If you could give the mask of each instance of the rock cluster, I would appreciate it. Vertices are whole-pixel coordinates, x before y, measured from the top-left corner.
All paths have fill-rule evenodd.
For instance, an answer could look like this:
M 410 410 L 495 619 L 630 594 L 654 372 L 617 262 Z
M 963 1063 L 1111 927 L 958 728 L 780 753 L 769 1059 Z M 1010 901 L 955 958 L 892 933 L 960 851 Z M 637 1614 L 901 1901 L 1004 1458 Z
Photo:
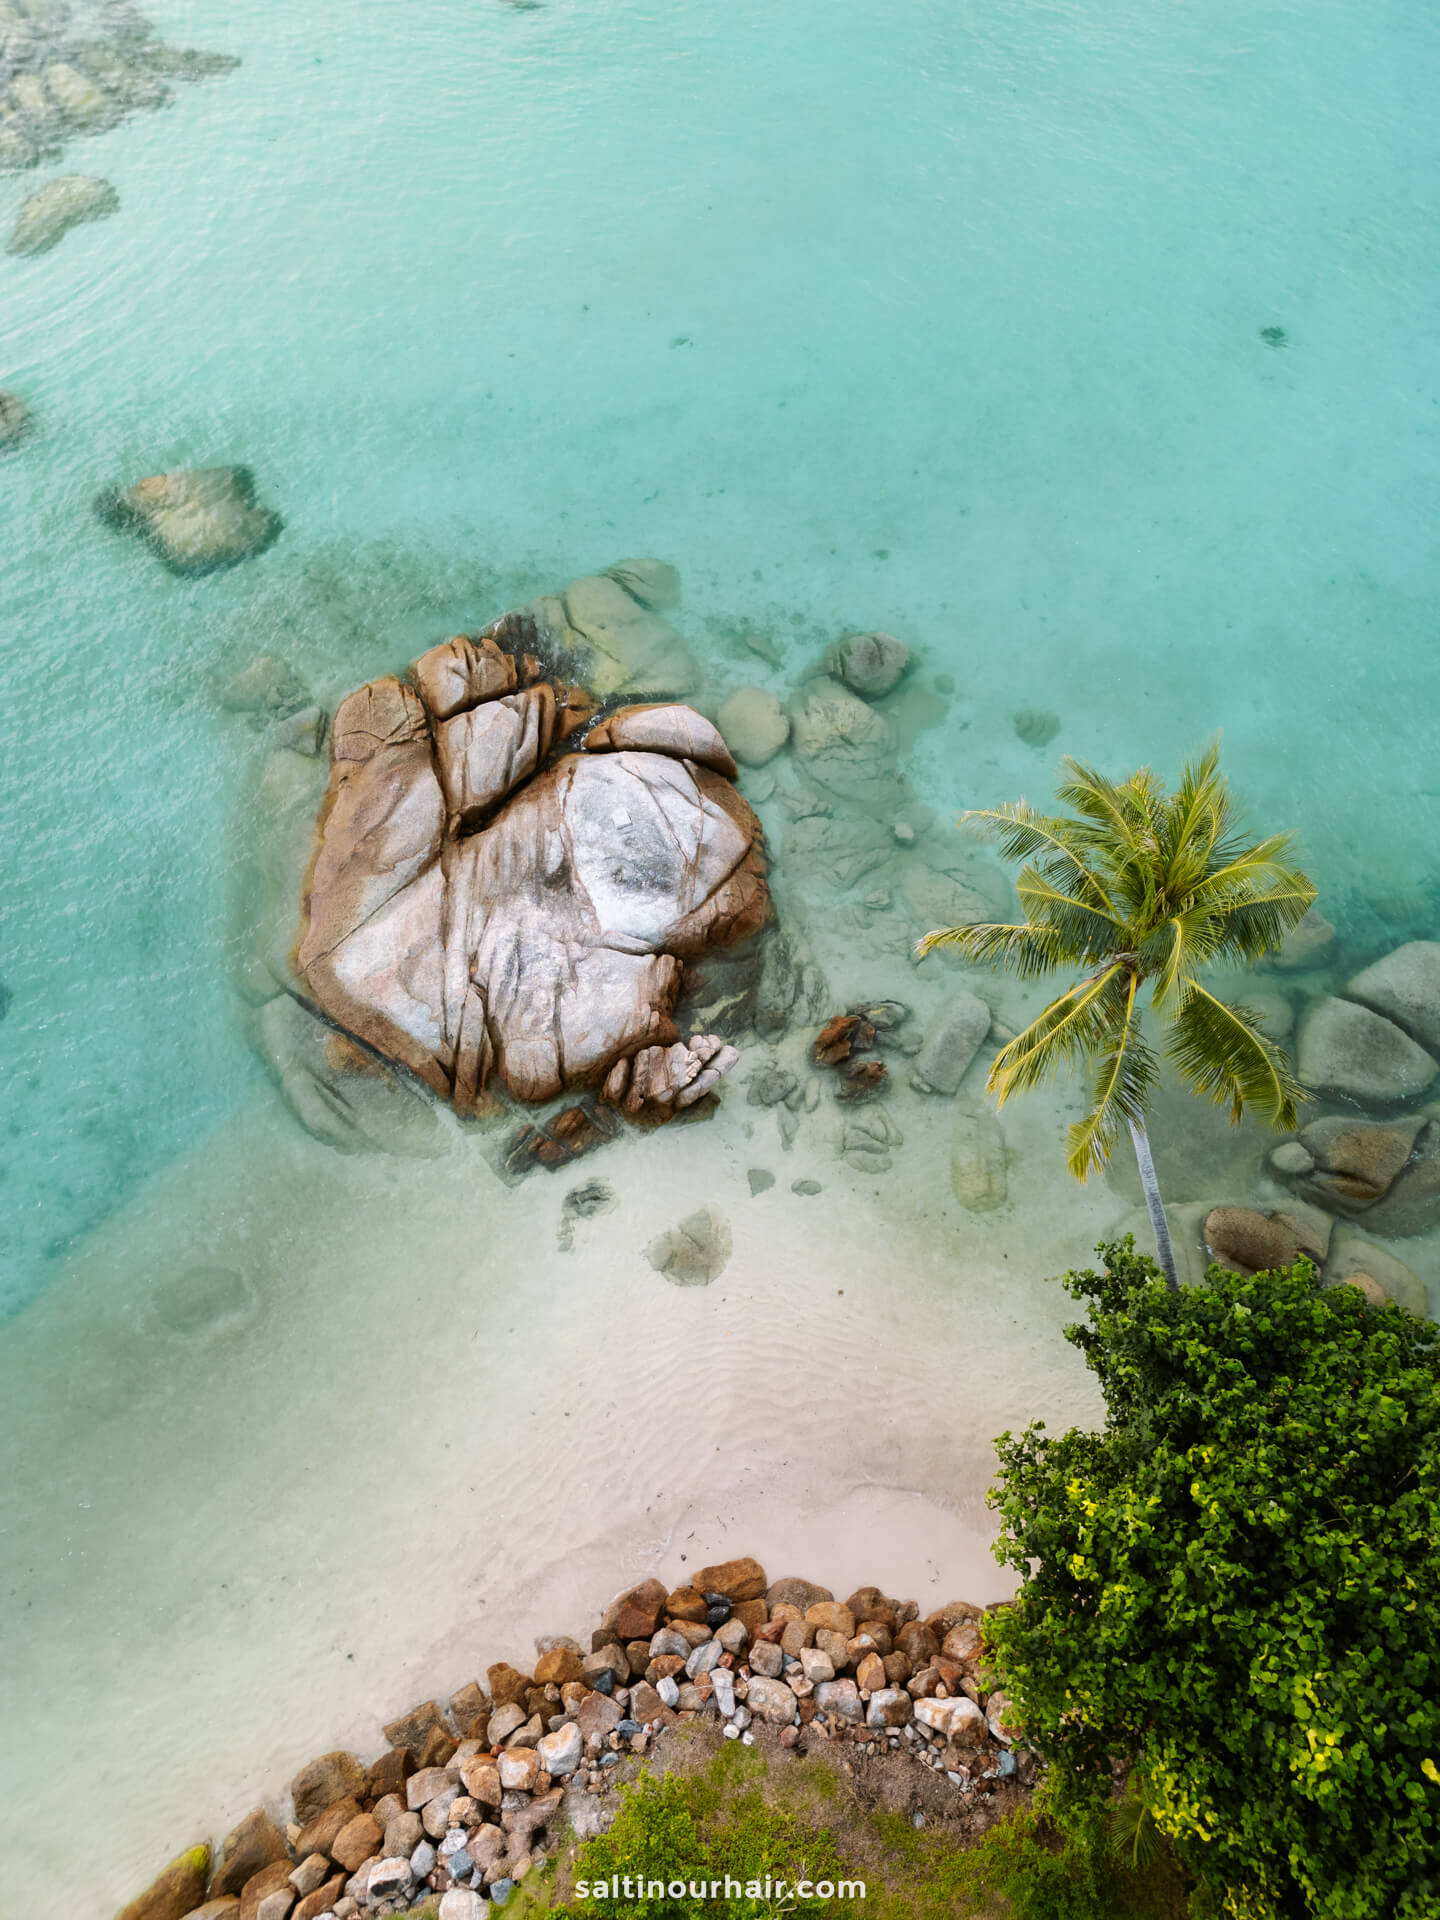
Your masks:
M 379 1055 L 406 1068 L 464 1115 L 486 1103 L 492 1079 L 522 1102 L 548 1101 L 566 1089 L 599 1087 L 600 1098 L 636 1118 L 659 1120 L 698 1103 L 739 1056 L 720 1036 L 701 1032 L 683 1043 L 673 1015 L 690 960 L 746 941 L 764 926 L 770 908 L 758 822 L 732 784 L 736 766 L 718 730 L 693 709 L 672 703 L 621 706 L 595 723 L 591 690 L 559 674 L 583 618 L 587 661 L 606 660 L 600 689 L 615 682 L 637 630 L 650 646 L 657 617 L 631 591 L 669 592 L 662 563 L 627 563 L 622 581 L 603 575 L 558 597 L 546 617 L 568 622 L 561 637 L 531 609 L 430 650 L 408 674 L 371 682 L 340 704 L 331 732 L 331 766 L 303 903 L 294 967 L 302 992 L 329 1020 Z
M 582 1839 L 609 1824 L 605 1797 L 627 1755 L 646 1755 L 673 1724 L 699 1720 L 751 1745 L 758 1736 L 788 1748 L 819 1740 L 910 1755 L 966 1795 L 984 1795 L 1007 1777 L 1034 1778 L 1008 1698 L 980 1680 L 983 1609 L 958 1600 L 921 1618 L 918 1606 L 866 1586 L 840 1602 L 829 1589 L 798 1577 L 772 1581 L 748 1556 L 696 1570 L 687 1585 L 670 1591 L 653 1578 L 616 1596 L 585 1646 L 564 1636 L 541 1638 L 531 1672 L 498 1662 L 441 1706 L 429 1699 L 384 1727 L 388 1749 L 368 1765 L 344 1750 L 325 1754 L 300 1769 L 290 1784 L 292 1818 L 283 1825 L 259 1808 L 225 1838 L 212 1864 L 209 1847 L 192 1848 L 123 1911 L 120 1920 L 353 1920 L 437 1905 L 439 1920 L 482 1920 L 546 1855 L 565 1829 Z
M 193 82 L 231 70 L 241 63 L 236 57 L 168 46 L 157 38 L 152 27 L 130 6 L 83 0 L 76 4 L 52 4 L 50 0 L 0 0 L 0 172 L 24 169 L 57 157 L 70 139 L 106 130 L 129 112 L 164 107 L 172 98 L 170 81 Z

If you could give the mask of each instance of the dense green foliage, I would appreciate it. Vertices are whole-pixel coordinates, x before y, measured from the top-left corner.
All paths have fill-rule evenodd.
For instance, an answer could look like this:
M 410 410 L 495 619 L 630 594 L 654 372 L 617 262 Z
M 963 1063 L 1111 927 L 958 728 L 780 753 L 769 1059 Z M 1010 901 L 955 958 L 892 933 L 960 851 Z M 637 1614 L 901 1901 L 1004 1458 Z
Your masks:
M 1125 1127 L 1141 1127 L 1159 1064 L 1140 1027 L 1140 993 L 1149 988 L 1149 1006 L 1165 1025 L 1168 1062 L 1198 1095 L 1229 1106 L 1235 1119 L 1247 1108 L 1283 1130 L 1294 1129 L 1296 1103 L 1305 1097 L 1283 1053 L 1245 1007 L 1228 1003 L 1204 984 L 1198 971 L 1206 966 L 1251 963 L 1276 947 L 1315 901 L 1314 885 L 1288 861 L 1291 834 L 1246 843 L 1213 744 L 1185 773 L 1173 794 L 1147 767 L 1118 783 L 1071 759 L 1057 797 L 1073 815 L 1044 815 L 1023 802 L 964 815 L 964 822 L 998 839 L 1003 857 L 1025 862 L 1015 882 L 1025 921 L 938 929 L 919 942 L 919 954 L 946 946 L 973 960 L 1037 979 L 1065 967 L 1083 974 L 997 1055 L 987 1083 L 1001 1104 L 1069 1067 L 1086 1066 L 1094 1074 L 1088 1113 L 1068 1130 L 1069 1168 L 1080 1180 L 1105 1165 Z
M 1103 1249 L 1105 1271 L 1068 1274 L 1068 1291 L 1088 1303 L 1088 1324 L 1067 1330 L 1100 1380 L 1108 1410 L 1104 1431 L 1048 1437 L 1040 1425 L 1000 1441 L 1001 1554 L 1024 1579 L 1014 1606 L 994 1616 L 991 1652 L 1023 1714 L 1027 1739 L 1052 1761 L 1074 1797 L 1108 1803 L 1114 1763 L 1136 1761 L 1154 1820 L 1224 1913 L 1250 1920 L 1307 1915 L 1339 1920 L 1433 1920 L 1440 1911 L 1440 1351 L 1436 1328 L 1393 1307 L 1371 1309 L 1354 1288 L 1319 1290 L 1309 1263 L 1247 1279 L 1213 1266 L 1206 1287 L 1171 1294 L 1128 1240 Z

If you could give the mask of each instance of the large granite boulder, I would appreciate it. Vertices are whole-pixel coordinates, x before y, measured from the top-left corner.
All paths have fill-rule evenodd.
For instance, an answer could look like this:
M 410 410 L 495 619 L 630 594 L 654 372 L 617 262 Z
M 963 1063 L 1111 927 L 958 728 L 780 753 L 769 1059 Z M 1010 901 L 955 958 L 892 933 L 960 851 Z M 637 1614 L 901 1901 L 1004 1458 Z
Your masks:
M 621 708 L 593 729 L 578 751 L 550 753 L 565 714 L 586 710 L 572 686 L 544 678 L 529 646 L 543 630 L 530 612 L 502 619 L 483 635 L 431 650 L 405 680 L 387 676 L 348 696 L 334 717 L 331 763 L 294 960 L 302 991 L 326 1017 L 377 1054 L 410 1070 L 463 1113 L 475 1111 L 493 1080 L 521 1101 L 545 1101 L 565 1089 L 604 1086 L 606 1099 L 645 1118 L 661 1118 L 698 1100 L 737 1056 L 711 1034 L 684 1045 L 673 1015 L 686 962 L 759 932 L 769 908 L 759 824 L 725 772 L 734 765 L 716 729 L 699 714 L 675 705 Z
M 52 250 L 73 227 L 106 218 L 118 211 L 119 197 L 111 182 L 90 176 L 72 175 L 53 180 L 30 194 L 22 204 L 5 250 L 12 255 L 38 255 Z
M 127 488 L 106 490 L 95 501 L 95 511 L 108 526 L 137 531 L 173 573 L 187 576 L 202 575 L 235 565 L 263 551 L 279 536 L 284 524 L 280 514 L 256 504 L 254 480 L 248 467 L 225 467 L 199 470 L 181 470 L 146 477 Z
M 1425 1120 L 1420 1114 L 1383 1122 L 1368 1121 L 1349 1116 L 1330 1116 L 1309 1123 L 1298 1136 L 1311 1164 L 1296 1167 L 1299 1186 L 1320 1205 L 1349 1214 L 1371 1208 L 1387 1193 L 1408 1162 Z
M 1300 1025 L 1297 1069 L 1300 1082 L 1315 1091 L 1362 1102 L 1387 1104 L 1417 1097 L 1436 1076 L 1437 1062 L 1392 1021 L 1352 1001 L 1330 996 L 1313 1005 Z
M 1413 941 L 1399 947 L 1355 976 L 1345 988 L 1346 995 L 1391 1020 L 1414 1039 L 1428 1047 L 1440 1047 L 1440 942 Z

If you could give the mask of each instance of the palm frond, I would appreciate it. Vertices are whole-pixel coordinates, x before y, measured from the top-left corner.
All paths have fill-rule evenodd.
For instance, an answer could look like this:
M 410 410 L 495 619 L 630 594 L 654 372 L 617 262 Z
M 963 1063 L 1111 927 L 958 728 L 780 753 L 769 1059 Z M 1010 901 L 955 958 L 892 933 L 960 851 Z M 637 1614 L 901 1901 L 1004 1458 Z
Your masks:
M 1248 1008 L 1228 1005 L 1192 978 L 1174 1014 L 1165 1053 L 1194 1091 L 1218 1104 L 1229 1103 L 1232 1121 L 1238 1121 L 1248 1107 L 1278 1130 L 1293 1131 L 1297 1124 L 1296 1108 L 1310 1097 L 1296 1078 L 1284 1050 L 1259 1030 L 1258 1017 Z
M 1303 919 L 1317 897 L 1315 887 L 1305 874 L 1290 869 L 1284 878 L 1265 892 L 1247 893 L 1219 904 L 1215 910 L 1221 933 L 1215 952 L 1252 963 L 1280 946 L 1286 934 Z
M 1155 976 L 1151 1004 L 1159 1010 L 1173 999 L 1191 973 L 1225 951 L 1225 921 L 1214 910 L 1192 906 L 1171 914 L 1137 949 L 1136 960 L 1139 971 L 1147 978 Z
M 917 942 L 915 952 L 918 959 L 940 948 L 951 948 L 977 964 L 1007 966 L 1021 978 L 1038 978 L 1060 965 L 1073 962 L 1077 955 L 1067 950 L 1057 928 L 1026 923 L 1015 925 L 987 923 L 932 930 Z
M 1139 852 L 1148 820 L 1145 799 L 1154 792 L 1154 781 L 1148 769 L 1141 769 L 1124 784 L 1113 782 L 1096 769 L 1069 757 L 1061 761 L 1065 777 L 1057 789 L 1057 799 L 1074 808 L 1084 819 L 1101 828 L 1114 844 Z
M 1198 759 L 1186 764 L 1178 788 L 1168 802 L 1161 831 L 1161 843 L 1165 859 L 1165 884 L 1172 893 L 1183 893 L 1204 876 L 1217 847 L 1223 840 L 1233 818 L 1233 806 L 1225 783 L 1218 770 L 1220 739 L 1218 733 Z
M 1025 1092 L 1053 1077 L 1063 1067 L 1092 1056 L 1111 1044 L 1124 1018 L 1125 992 L 1125 966 L 1118 961 L 1097 974 L 1079 982 L 1045 1008 L 1033 1023 L 1004 1047 L 992 1063 L 986 1085 L 1001 1106 L 1012 1094 Z
M 1135 1005 L 1136 978 L 1131 976 L 1122 1025 L 1098 1063 L 1092 1089 L 1090 1110 L 1084 1119 L 1071 1125 L 1067 1134 L 1069 1171 L 1082 1182 L 1106 1166 L 1123 1131 L 1131 1125 L 1143 1125 L 1146 1103 L 1155 1078 L 1155 1059 L 1141 1036 Z
M 1294 844 L 1296 835 L 1287 831 L 1243 848 L 1230 848 L 1222 864 L 1214 867 L 1194 888 L 1190 897 L 1196 903 L 1215 903 L 1238 899 L 1248 894 L 1261 894 L 1283 885 L 1298 874 L 1285 857 Z
M 1022 801 L 991 809 L 970 810 L 961 815 L 960 823 L 998 841 L 1001 857 L 1009 861 L 1032 861 L 1053 853 L 1075 871 L 1080 885 L 1095 898 L 1097 906 L 1108 910 L 1110 904 L 1099 879 L 1088 862 L 1089 836 L 1076 831 L 1077 823 L 1057 816 L 1045 816 Z
M 1029 864 L 1017 875 L 1016 892 L 1029 923 L 1054 928 L 1077 958 L 1094 959 L 1127 946 L 1126 929 L 1115 917 L 1092 904 L 1083 887 L 1077 885 L 1073 892 L 1046 875 L 1037 865 Z

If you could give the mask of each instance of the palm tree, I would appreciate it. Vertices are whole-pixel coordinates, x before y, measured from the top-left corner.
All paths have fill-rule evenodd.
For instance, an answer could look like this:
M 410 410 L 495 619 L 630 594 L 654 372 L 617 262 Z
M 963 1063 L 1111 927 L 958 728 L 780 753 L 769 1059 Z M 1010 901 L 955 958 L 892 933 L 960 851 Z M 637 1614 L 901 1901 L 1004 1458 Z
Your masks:
M 1086 971 L 995 1057 L 986 1085 L 999 1104 L 1052 1078 L 1062 1066 L 1089 1065 L 1094 1075 L 1089 1112 L 1068 1133 L 1068 1168 L 1081 1181 L 1106 1165 L 1124 1127 L 1133 1143 L 1161 1264 L 1171 1290 L 1177 1287 L 1174 1257 L 1144 1119 L 1159 1063 L 1141 1032 L 1139 993 L 1148 984 L 1151 1007 L 1165 1025 L 1164 1053 L 1194 1093 L 1229 1106 L 1233 1122 L 1250 1108 L 1277 1129 L 1294 1130 L 1297 1104 L 1306 1098 L 1282 1049 L 1263 1033 L 1252 1010 L 1225 1002 L 1201 983 L 1196 970 L 1216 962 L 1251 963 L 1275 948 L 1315 901 L 1315 887 L 1287 858 L 1294 836 L 1286 833 L 1246 845 L 1218 761 L 1218 739 L 1185 772 L 1174 794 L 1145 767 L 1118 784 L 1073 759 L 1065 759 L 1058 800 L 1078 817 L 1043 815 L 1022 802 L 965 814 L 961 821 L 998 840 L 1003 858 L 1024 861 L 1016 886 L 1025 918 L 1019 925 L 982 924 L 931 931 L 918 943 L 918 955 L 949 946 L 973 961 L 1007 967 L 1027 980 L 1073 966 Z

